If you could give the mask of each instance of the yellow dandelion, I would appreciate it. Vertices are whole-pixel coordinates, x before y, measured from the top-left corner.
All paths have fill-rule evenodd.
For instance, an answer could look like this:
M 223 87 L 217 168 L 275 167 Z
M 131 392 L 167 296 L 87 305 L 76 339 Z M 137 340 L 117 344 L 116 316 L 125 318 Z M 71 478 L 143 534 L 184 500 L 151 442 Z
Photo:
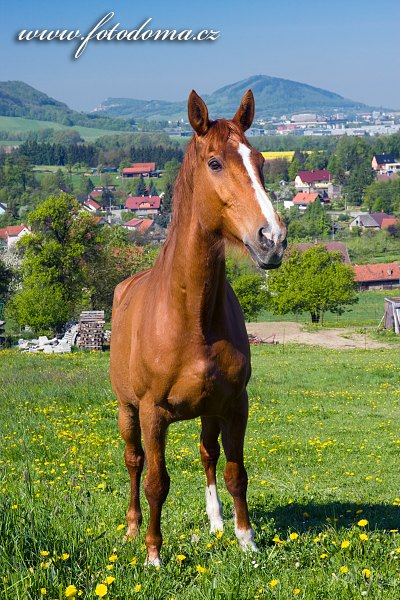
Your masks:
M 320 556 L 320 558 L 324 559 L 327 558 L 328 558 L 328 554 L 326 553 L 322 553 Z
M 142 585 L 140 584 L 136 584 L 134 588 L 134 592 L 136 593 L 140 592 L 140 591 L 142 587 Z
M 43 596 L 47 594 L 47 592 L 46 588 L 41 588 L 40 592 Z
M 50 552 L 48 551 L 42 550 L 41 552 L 40 550 L 40 555 L 43 557 L 49 556 Z
M 135 566 L 137 563 L 137 558 L 135 557 L 133 557 L 129 562 L 130 565 Z
M 180 562 L 184 561 L 186 558 L 186 556 L 182 554 L 178 554 L 177 557 L 177 558 L 179 561 Z
M 364 527 L 368 525 L 368 520 L 364 519 L 360 519 L 362 520 L 358 521 L 357 525 L 361 527 Z
M 66 589 L 64 593 L 65 597 L 72 600 L 75 596 L 77 593 L 77 588 L 73 585 L 69 585 Z
M 103 584 L 98 584 L 95 589 L 95 594 L 101 598 L 102 598 L 106 595 L 108 590 L 107 585 Z
M 202 574 L 206 572 L 207 570 L 204 566 L 198 565 L 197 564 L 196 569 L 197 572 Z
M 119 524 L 117 527 L 117 531 L 120 531 L 124 529 L 125 527 L 125 525 L 123 524 Z
M 299 595 L 301 591 L 300 588 L 295 588 L 293 591 L 293 595 L 296 596 L 298 596 Z
M 343 540 L 345 541 L 342 541 L 341 545 L 341 549 L 345 549 L 349 548 L 350 544 L 351 543 L 347 540 Z
M 67 561 L 70 556 L 68 553 L 63 553 L 60 558 L 65 561 L 66 559 Z
M 112 554 L 108 559 L 110 563 L 116 562 L 118 560 L 118 556 L 116 554 Z
M 359 537 L 361 541 L 367 541 L 368 539 L 368 535 L 367 535 L 364 533 L 360 534 L 359 533 Z
M 368 579 L 368 577 L 369 579 L 371 575 L 371 571 L 368 568 L 364 568 L 362 571 L 363 576 Z
M 274 579 L 269 582 L 269 586 L 272 588 L 274 588 L 279 584 L 279 580 L 278 579 Z
M 216 535 L 217 539 L 221 539 L 223 535 L 223 531 L 218 531 Z
M 340 568 L 340 572 L 344 574 L 348 573 L 349 570 L 347 566 L 341 566 Z
M 295 532 L 291 533 L 289 537 L 290 537 L 290 540 L 294 540 L 293 541 L 298 539 L 299 535 Z
M 104 581 L 105 584 L 110 585 L 115 581 L 115 577 L 109 576 L 107 576 Z
M 275 535 L 272 541 L 276 543 L 277 544 L 285 544 L 285 542 L 279 538 L 279 535 Z

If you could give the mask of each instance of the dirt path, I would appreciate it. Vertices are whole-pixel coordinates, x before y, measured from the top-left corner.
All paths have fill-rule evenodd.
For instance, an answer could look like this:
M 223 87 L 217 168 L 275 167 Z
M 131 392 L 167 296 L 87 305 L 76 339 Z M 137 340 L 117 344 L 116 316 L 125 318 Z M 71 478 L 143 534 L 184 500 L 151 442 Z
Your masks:
M 323 329 L 312 332 L 303 330 L 303 325 L 295 322 L 261 322 L 259 323 L 248 323 L 247 328 L 248 332 L 268 341 L 274 339 L 280 343 L 295 343 L 341 349 L 365 348 L 368 349 L 391 348 L 391 346 L 371 339 L 366 335 L 356 333 L 354 329 L 348 328 Z

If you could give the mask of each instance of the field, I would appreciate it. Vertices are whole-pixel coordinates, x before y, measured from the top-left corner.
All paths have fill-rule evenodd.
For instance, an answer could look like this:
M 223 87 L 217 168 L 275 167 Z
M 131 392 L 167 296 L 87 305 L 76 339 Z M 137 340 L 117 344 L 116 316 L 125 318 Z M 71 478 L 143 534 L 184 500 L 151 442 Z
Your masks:
M 7 132 L 9 135 L 9 141 L 3 141 L 2 145 L 8 145 L 13 143 L 17 144 L 22 142 L 13 142 L 13 134 L 18 133 L 27 133 L 49 128 L 54 130 L 67 129 L 73 129 L 77 130 L 83 139 L 88 142 L 92 141 L 102 136 L 120 133 L 122 131 L 114 131 L 95 128 L 84 127 L 78 126 L 68 127 L 52 121 L 44 121 L 27 119 L 20 117 L 12 117 L 0 116 L 0 132 Z
M 331 327 L 334 326 L 343 327 L 354 326 L 361 327 L 370 326 L 378 327 L 384 313 L 384 298 L 389 297 L 397 297 L 400 291 L 396 289 L 395 290 L 375 291 L 366 291 L 358 294 L 359 302 L 347 308 L 343 315 L 338 315 L 328 312 L 324 316 L 324 325 Z M 294 321 L 302 323 L 311 323 L 311 318 L 309 312 L 298 315 L 290 314 L 277 316 L 268 311 L 264 311 L 259 314 L 257 320 L 261 322 L 266 321 Z
M 389 350 L 341 351 L 291 345 L 253 348 L 253 376 L 249 387 L 251 407 L 246 445 L 246 463 L 249 475 L 249 506 L 260 552 L 248 555 L 239 552 L 232 525 L 232 503 L 222 484 L 223 459 L 218 472 L 226 522 L 224 534 L 209 535 L 204 500 L 204 478 L 198 454 L 199 422 L 193 421 L 171 426 L 168 442 L 168 464 L 172 488 L 164 508 L 163 523 L 164 540 L 162 569 L 144 568 L 144 528 L 139 540 L 123 545 L 124 517 L 128 499 L 128 479 L 123 462 L 123 447 L 116 426 L 116 404 L 108 379 L 108 354 L 78 353 L 62 356 L 19 355 L 14 351 L 1 352 L 0 507 L 0 597 L 9 600 L 95 598 L 107 591 L 105 598 L 127 600 L 135 598 L 172 600 L 294 598 L 330 600 L 362 598 L 397 600 L 400 575 L 399 494 L 399 389 L 400 355 Z M 144 501 L 144 522 L 147 523 L 147 507 Z

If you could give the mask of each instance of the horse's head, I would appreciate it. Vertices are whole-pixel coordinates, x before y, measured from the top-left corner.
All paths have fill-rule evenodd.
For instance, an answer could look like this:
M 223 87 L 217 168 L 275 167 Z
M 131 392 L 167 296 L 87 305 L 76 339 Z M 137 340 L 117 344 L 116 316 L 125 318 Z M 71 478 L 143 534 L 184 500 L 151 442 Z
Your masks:
M 274 268 L 280 265 L 286 244 L 286 228 L 275 211 L 263 185 L 262 167 L 264 162 L 262 155 L 249 144 L 243 133 L 251 126 L 254 115 L 254 98 L 252 92 L 248 90 L 232 120 L 221 119 L 214 121 L 209 120 L 207 107 L 202 99 L 193 90 L 189 96 L 188 107 L 189 120 L 195 132 L 194 142 L 197 156 L 196 167 L 193 177 L 193 183 L 199 203 L 202 221 L 212 230 L 219 231 L 227 238 L 244 244 L 257 264 L 266 269 Z

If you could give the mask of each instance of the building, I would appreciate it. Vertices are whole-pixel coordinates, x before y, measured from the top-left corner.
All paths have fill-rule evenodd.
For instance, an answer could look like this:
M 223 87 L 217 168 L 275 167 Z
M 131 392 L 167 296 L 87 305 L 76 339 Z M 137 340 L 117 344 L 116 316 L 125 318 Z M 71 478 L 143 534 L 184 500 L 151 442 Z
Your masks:
M 135 218 L 122 224 L 123 227 L 130 231 L 137 231 L 143 234 L 147 233 L 154 225 L 154 220 L 150 219 L 145 219 Z
M 388 170 L 388 166 L 394 164 L 400 164 L 396 160 L 394 154 L 389 154 L 383 153 L 385 154 L 374 155 L 371 162 L 371 166 L 374 171 L 380 171 L 384 172 Z
M 83 204 L 83 208 L 90 212 L 94 213 L 100 210 L 101 210 L 101 205 L 93 199 L 90 196 Z
M 296 175 L 295 182 L 295 187 L 298 192 L 309 193 L 320 193 L 323 198 L 325 196 L 331 199 L 340 197 L 341 193 L 341 186 L 333 184 L 333 175 L 327 170 L 313 170 L 311 171 L 301 171 Z
M 374 289 L 378 290 L 398 288 L 400 287 L 400 266 L 398 262 L 394 262 L 390 263 L 361 265 L 353 265 L 355 280 L 358 284 L 360 291 Z
M 0 243 L 8 249 L 11 249 L 23 236 L 31 233 L 31 231 L 26 225 L 22 224 L 20 225 L 12 226 L 8 226 L 4 228 L 0 228 Z
M 300 192 L 291 200 L 284 200 L 284 208 L 290 208 L 293 206 L 298 206 L 300 210 L 305 210 L 308 205 L 318 200 L 322 203 L 322 197 L 317 193 L 312 193 Z
M 145 177 L 153 177 L 158 176 L 158 172 L 156 170 L 156 162 L 149 162 L 147 163 L 132 163 L 131 167 L 124 168 L 121 173 L 121 178 L 133 178 L 142 176 Z
M 125 209 L 130 210 L 138 216 L 158 215 L 161 207 L 161 198 L 158 196 L 131 196 L 126 199 L 125 205 Z
M 375 230 L 386 229 L 393 225 L 395 225 L 397 221 L 394 215 L 389 215 L 383 212 L 377 213 L 360 213 L 351 221 L 349 225 L 349 229 L 351 230 L 355 227 L 360 227 L 365 230 L 369 230 L 371 231 Z

